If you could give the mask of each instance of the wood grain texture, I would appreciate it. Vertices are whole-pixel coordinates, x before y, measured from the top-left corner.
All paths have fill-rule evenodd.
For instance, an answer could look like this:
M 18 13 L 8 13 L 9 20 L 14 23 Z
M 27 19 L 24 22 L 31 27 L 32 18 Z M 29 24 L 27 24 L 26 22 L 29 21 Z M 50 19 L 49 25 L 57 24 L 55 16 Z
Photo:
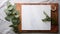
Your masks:
M 22 27 L 21 29 L 22 25 L 21 27 L 22 24 L 21 19 L 22 21 L 21 17 L 22 19 L 21 15 L 22 17 L 21 12 L 21 6 L 18 2 L 16 5 L 16 10 L 20 12 L 19 13 L 20 17 L 19 15 L 20 20 L 20 24 L 18 25 L 18 29 L 21 33 L 22 31 Z
M 32 32 L 37 33 L 41 33 L 39 32 L 48 33 L 46 32 L 50 33 L 54 33 L 58 32 L 58 3 L 16 3 L 16 9 L 19 11 L 20 15 L 19 13 L 20 17 L 19 16 L 20 20 L 20 22 L 22 19 L 21 15 L 22 17 L 21 11 L 22 13 L 21 6 L 22 5 L 51 5 L 51 9 L 54 9 L 52 8 L 56 7 L 56 10 L 54 11 L 51 10 L 51 18 L 54 18 L 56 21 L 56 25 L 52 24 L 51 25 L 51 30 L 22 30 L 22 22 L 21 22 L 20 23 L 18 26 L 19 32 L 23 33 L 21 32 L 28 33 L 34 33 Z M 51 23 L 52 23 L 52 22 L 51 21 Z

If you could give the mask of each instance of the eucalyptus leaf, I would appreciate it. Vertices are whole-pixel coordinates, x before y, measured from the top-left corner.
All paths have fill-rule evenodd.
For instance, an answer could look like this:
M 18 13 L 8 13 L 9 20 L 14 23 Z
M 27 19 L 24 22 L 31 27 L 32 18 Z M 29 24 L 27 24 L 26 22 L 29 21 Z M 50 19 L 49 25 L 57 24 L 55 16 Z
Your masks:
M 52 18 L 52 20 L 51 20 L 53 25 L 56 25 L 57 23 L 57 21 L 56 20 Z
M 11 19 L 15 17 L 10 15 L 4 18 L 7 19 L 5 20 L 11 21 L 13 20 Z
M 12 20 L 12 23 L 16 25 L 18 22 L 17 20 Z
M 10 13 L 12 12 L 6 11 L 4 12 L 8 15 L 12 14 Z
M 14 10 L 12 11 L 14 11 L 13 14 L 16 14 L 18 12 Z
M 16 18 L 19 18 L 19 15 L 15 15 Z
M 13 8 L 13 6 L 11 6 L 7 9 L 10 10 L 14 9 Z
M 15 15 L 19 15 L 19 13 L 20 12 L 16 11 Z
M 8 17 L 6 17 L 4 18 L 8 21 L 10 21 L 12 20 Z
M 8 26 L 11 27 L 15 27 L 12 25 Z
M 10 27 L 17 27 L 17 25 L 10 25 Z
M 46 18 L 42 19 L 42 21 L 46 22 L 47 21 L 51 21 L 51 19 L 44 11 L 43 13 L 45 14 Z
M 16 33 L 20 32 L 18 30 L 18 26 L 20 22 L 19 17 L 19 13 L 16 9 L 16 6 L 11 4 L 10 3 L 9 1 L 7 4 L 7 9 L 5 9 L 5 12 L 7 16 L 4 18 L 8 21 L 11 21 L 12 23 L 13 24 L 8 27 L 12 27 L 14 32 Z
M 12 6 L 10 2 L 8 0 L 7 4 L 7 8 L 8 7 Z
M 43 22 L 50 21 L 51 21 L 54 26 L 55 24 L 56 26 L 57 22 L 54 18 L 49 17 L 44 11 L 44 15 L 45 13 L 46 18 L 42 19 Z

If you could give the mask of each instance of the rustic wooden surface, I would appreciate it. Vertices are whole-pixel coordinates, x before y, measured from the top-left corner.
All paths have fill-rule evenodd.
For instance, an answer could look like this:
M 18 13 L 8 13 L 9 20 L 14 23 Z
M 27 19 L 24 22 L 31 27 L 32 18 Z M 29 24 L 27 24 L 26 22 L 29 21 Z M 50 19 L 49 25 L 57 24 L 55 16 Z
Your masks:
M 32 32 L 36 33 L 45 32 L 43 33 L 49 32 L 50 33 L 54 33 L 58 32 L 58 3 L 16 3 L 16 9 L 19 11 L 20 15 L 19 13 L 20 17 L 19 16 L 20 20 L 20 22 L 22 19 L 21 15 L 22 16 L 21 12 L 22 10 L 21 9 L 21 5 L 51 5 L 52 10 L 55 6 L 56 8 L 56 10 L 54 11 L 51 10 L 51 18 L 53 18 L 57 21 L 56 24 L 56 25 L 51 24 L 51 30 L 22 30 L 22 22 L 21 22 L 20 23 L 18 26 L 19 32 L 23 33 L 21 32 L 28 33 L 32 33 Z M 52 23 L 52 22 L 51 21 L 51 23 Z

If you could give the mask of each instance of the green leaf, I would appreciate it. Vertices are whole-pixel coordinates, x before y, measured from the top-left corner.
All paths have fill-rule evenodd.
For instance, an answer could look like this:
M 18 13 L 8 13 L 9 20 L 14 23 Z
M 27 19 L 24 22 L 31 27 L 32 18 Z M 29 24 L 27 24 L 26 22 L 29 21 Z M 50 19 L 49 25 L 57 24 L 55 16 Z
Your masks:
M 51 19 L 44 11 L 43 13 L 45 14 L 46 18 L 42 19 L 42 21 L 46 22 L 47 21 L 51 21 Z
M 15 18 L 19 18 L 19 15 L 15 15 Z
M 7 9 L 10 10 L 14 9 L 13 8 L 13 6 L 11 6 Z
M 57 22 L 53 17 L 51 21 L 54 26 L 55 24 L 56 26 Z
M 7 5 L 7 7 L 13 6 L 12 5 L 8 0 Z
M 14 18 L 14 16 L 10 15 L 4 18 L 8 21 L 12 21 L 12 18 Z
M 18 20 L 19 21 L 16 17 L 15 19 L 12 19 L 12 23 L 14 24 L 18 24 Z
M 17 20 L 13 20 L 11 21 L 15 24 L 17 24 Z
M 7 4 L 7 10 L 6 8 L 5 12 L 7 16 L 4 18 L 8 21 L 11 21 L 12 23 L 13 24 L 8 27 L 12 27 L 14 32 L 17 33 L 18 33 L 18 25 L 20 22 L 19 18 L 19 14 L 17 10 L 16 11 L 16 6 L 11 4 L 10 3 L 9 1 Z
M 11 12 L 7 10 L 4 12 L 8 15 L 12 14 L 11 13 Z
M 14 27 L 14 28 L 18 26 L 19 25 L 11 25 L 8 27 Z
M 13 11 L 14 16 L 17 12 L 16 10 L 13 10 Z
M 46 17 L 49 17 L 46 12 L 43 12 Z
M 15 27 L 12 25 L 8 26 L 11 27 Z
M 12 20 L 8 17 L 6 17 L 4 18 L 8 21 Z
M 16 11 L 15 15 L 19 15 L 18 11 Z

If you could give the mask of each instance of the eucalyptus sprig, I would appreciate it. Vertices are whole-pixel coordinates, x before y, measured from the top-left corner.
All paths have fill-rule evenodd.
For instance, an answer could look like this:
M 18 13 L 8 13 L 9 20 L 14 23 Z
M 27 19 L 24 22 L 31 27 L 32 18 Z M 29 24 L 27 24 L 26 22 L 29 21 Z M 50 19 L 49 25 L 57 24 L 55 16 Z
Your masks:
M 44 12 L 43 12 L 46 17 L 47 18 L 42 19 L 42 21 L 46 22 L 47 21 L 51 21 L 51 17 L 50 17 Z
M 9 26 L 12 27 L 14 32 L 17 33 L 19 33 L 18 28 L 18 26 L 20 22 L 19 17 L 19 13 L 16 9 L 16 6 L 11 4 L 8 0 L 7 5 L 7 9 L 6 7 L 5 12 L 7 16 L 4 18 L 8 21 L 11 21 L 12 23 L 13 24 Z
M 45 12 L 43 12 L 46 17 L 47 18 L 42 19 L 43 22 L 50 21 L 51 21 L 54 26 L 55 24 L 56 26 L 57 22 L 54 18 L 49 17 Z

